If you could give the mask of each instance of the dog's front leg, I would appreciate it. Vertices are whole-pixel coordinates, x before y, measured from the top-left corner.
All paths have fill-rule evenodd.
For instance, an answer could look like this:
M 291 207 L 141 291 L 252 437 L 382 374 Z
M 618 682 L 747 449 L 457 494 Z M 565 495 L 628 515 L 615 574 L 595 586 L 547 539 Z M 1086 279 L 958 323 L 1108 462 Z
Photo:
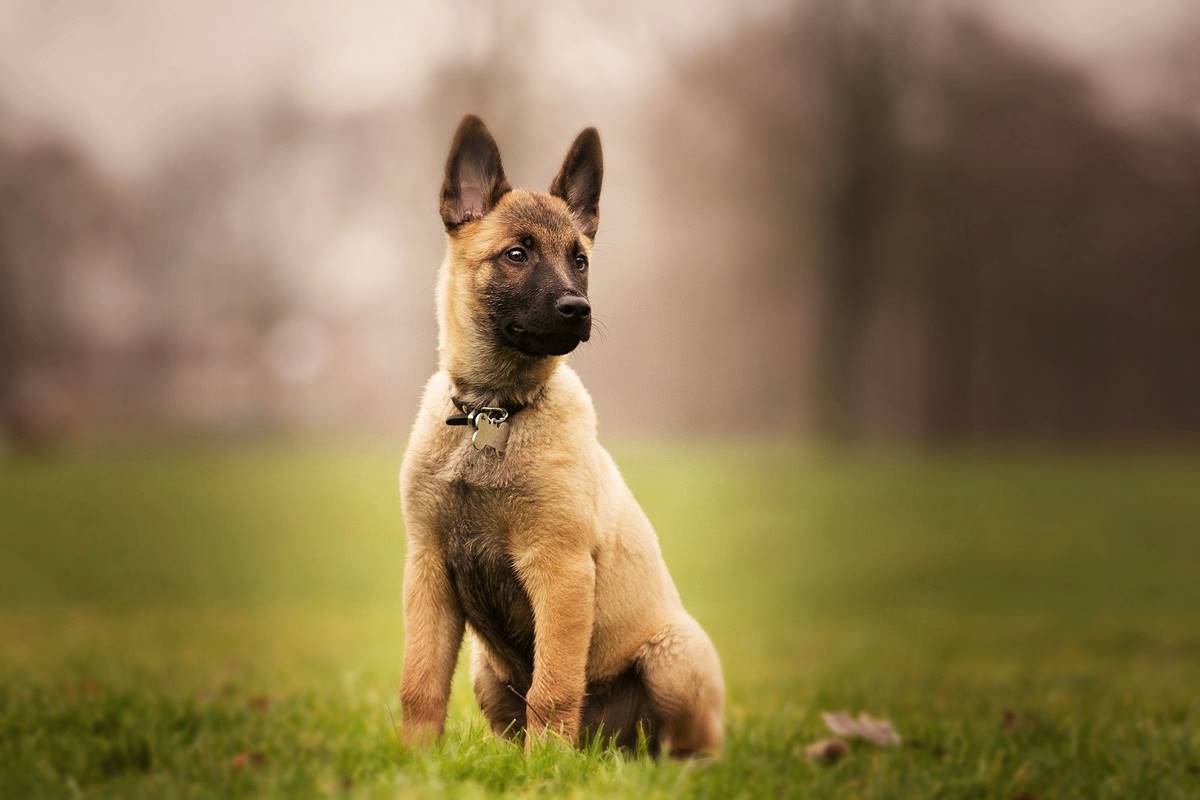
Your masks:
M 573 744 L 578 736 L 582 706 L 586 685 L 586 670 L 594 616 L 595 567 L 590 552 L 552 550 L 548 552 L 534 552 L 518 559 L 517 565 L 534 613 L 535 641 L 532 684 L 527 695 L 526 730 L 526 749 L 534 739 L 551 730 Z
M 439 551 L 410 540 L 410 549 L 405 565 L 404 586 L 405 648 L 401 695 L 403 722 L 402 738 L 406 744 L 423 744 L 441 734 L 444 727 L 453 674 L 464 631 L 464 617 L 450 584 L 445 564 Z

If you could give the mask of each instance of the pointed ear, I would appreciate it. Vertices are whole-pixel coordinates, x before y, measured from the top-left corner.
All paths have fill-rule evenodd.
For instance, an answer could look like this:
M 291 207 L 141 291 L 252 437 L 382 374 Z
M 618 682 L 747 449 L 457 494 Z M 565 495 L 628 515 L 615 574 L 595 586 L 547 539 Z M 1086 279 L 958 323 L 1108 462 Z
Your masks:
M 479 219 L 488 213 L 511 188 L 504 174 L 499 151 L 495 141 L 484 124 L 477 116 L 467 115 L 461 122 L 455 135 L 447 161 L 439 209 L 447 231 L 451 231 L 463 223 Z
M 603 161 L 600 141 L 597 129 L 589 127 L 578 135 L 566 157 L 560 171 L 551 184 L 550 193 L 564 200 L 578 223 L 588 237 L 594 240 L 599 218 L 598 206 L 603 174 Z

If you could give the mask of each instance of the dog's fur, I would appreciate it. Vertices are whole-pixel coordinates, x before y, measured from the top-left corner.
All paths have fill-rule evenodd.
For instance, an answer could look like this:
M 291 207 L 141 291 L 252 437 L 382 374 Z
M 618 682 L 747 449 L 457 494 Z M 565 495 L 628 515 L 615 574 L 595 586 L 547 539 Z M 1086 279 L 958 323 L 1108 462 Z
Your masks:
M 685 611 L 662 558 L 655 532 L 597 437 L 591 397 L 561 356 L 587 337 L 591 322 L 553 320 L 553 304 L 562 296 L 587 297 L 586 267 L 597 225 L 602 166 L 599 139 L 593 128 L 580 133 L 549 193 L 510 189 L 494 140 L 477 117 L 461 123 L 448 159 L 440 209 L 447 231 L 447 253 L 437 282 L 440 370 L 428 382 L 404 460 L 401 482 L 408 546 L 404 580 L 405 662 L 401 693 L 405 741 L 421 743 L 441 733 L 464 624 L 473 634 L 472 672 L 476 697 L 496 733 L 510 735 L 526 730 L 526 744 L 549 729 L 572 741 L 597 732 L 633 747 L 641 729 L 655 752 L 662 748 L 677 756 L 716 751 L 721 743 L 724 687 L 718 657 L 706 633 Z M 527 406 L 513 417 L 506 452 L 473 449 L 467 429 L 444 424 L 456 410 L 452 396 L 469 405 Z M 522 263 L 511 263 L 514 246 L 526 253 Z

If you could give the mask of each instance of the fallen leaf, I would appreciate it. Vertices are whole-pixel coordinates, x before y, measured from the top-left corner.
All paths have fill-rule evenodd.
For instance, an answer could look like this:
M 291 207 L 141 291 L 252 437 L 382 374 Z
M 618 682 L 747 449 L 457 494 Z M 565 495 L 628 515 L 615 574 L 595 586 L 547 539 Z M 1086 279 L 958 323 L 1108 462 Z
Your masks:
M 856 719 L 845 712 L 822 712 L 822 717 L 826 726 L 833 734 L 850 739 L 860 738 L 881 747 L 895 746 L 901 744 L 901 738 L 889 720 L 874 718 L 865 713 L 860 713 Z
M 848 745 L 840 738 L 831 738 L 818 741 L 808 746 L 805 751 L 806 759 L 813 763 L 834 764 L 848 753 Z
M 1019 732 L 1032 730 L 1037 727 L 1036 721 L 1029 713 L 1019 714 L 1010 709 L 1004 709 L 1001 720 L 1001 727 L 1005 730 L 1011 732 Z
M 857 736 L 857 731 L 854 719 L 847 712 L 822 712 L 822 718 L 827 728 L 835 734 L 853 737 Z
M 244 751 L 237 754 L 231 759 L 230 764 L 234 769 L 243 769 L 249 767 L 259 768 L 265 765 L 266 761 L 265 755 L 258 751 Z

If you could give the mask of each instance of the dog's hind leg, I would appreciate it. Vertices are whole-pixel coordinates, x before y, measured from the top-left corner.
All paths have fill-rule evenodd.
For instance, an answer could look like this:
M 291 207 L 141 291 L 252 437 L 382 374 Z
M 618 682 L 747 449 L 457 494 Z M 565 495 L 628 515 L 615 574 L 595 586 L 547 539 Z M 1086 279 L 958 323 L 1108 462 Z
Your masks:
M 585 739 L 600 735 L 604 741 L 613 740 L 618 747 L 632 751 L 637 748 L 641 736 L 645 737 L 649 754 L 657 755 L 659 751 L 657 735 L 658 724 L 650 699 L 636 663 L 616 677 L 600 684 L 590 684 L 582 713 L 582 729 Z
M 496 734 L 510 738 L 516 737 L 524 727 L 526 715 L 526 705 L 523 697 L 516 693 L 508 682 L 502 679 L 488 660 L 480 645 L 477 641 L 472 648 L 472 673 L 474 693 L 481 710 Z
M 657 733 L 664 750 L 677 758 L 717 753 L 723 742 L 724 685 L 719 660 L 711 641 L 701 627 L 689 615 L 682 616 L 656 633 L 639 651 L 638 666 L 660 727 Z

